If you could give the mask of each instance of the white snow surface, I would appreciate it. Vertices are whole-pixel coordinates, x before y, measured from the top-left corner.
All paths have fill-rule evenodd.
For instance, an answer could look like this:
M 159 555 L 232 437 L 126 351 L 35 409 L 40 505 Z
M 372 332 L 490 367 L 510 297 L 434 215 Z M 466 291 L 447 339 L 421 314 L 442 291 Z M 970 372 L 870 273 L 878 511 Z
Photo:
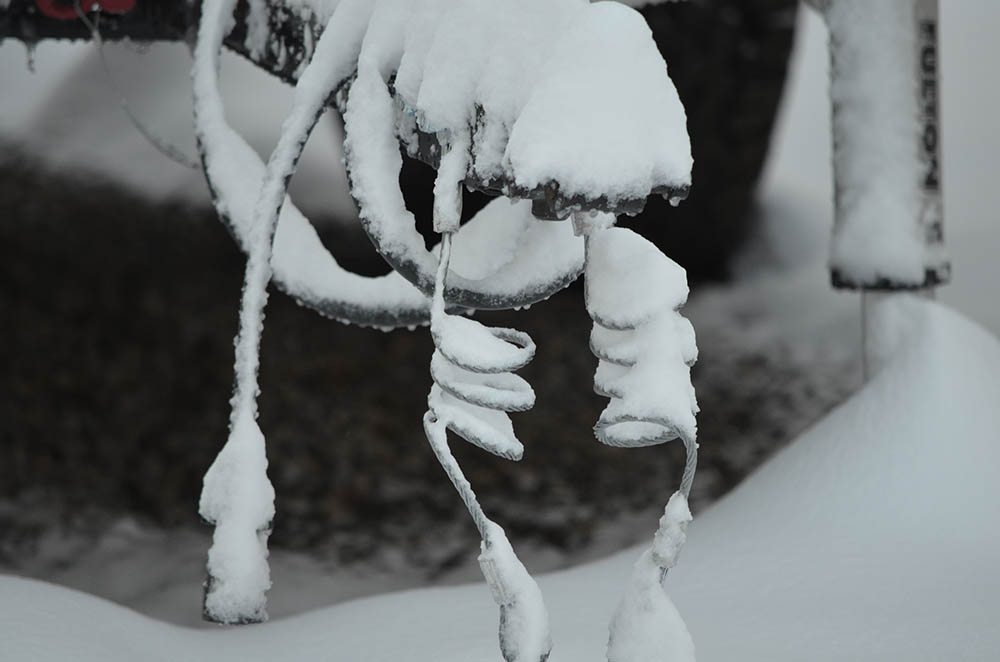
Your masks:
M 986 331 L 939 304 L 900 295 L 878 310 L 882 317 L 907 316 L 912 323 L 882 371 L 861 392 L 833 412 L 690 526 L 684 559 L 667 577 L 671 597 L 687 624 L 702 662 L 739 660 L 778 662 L 803 660 L 990 660 L 1000 643 L 995 621 L 1000 609 L 1000 580 L 994 568 L 1000 549 L 1000 530 L 992 526 L 997 490 L 1000 383 L 1000 342 Z M 165 625 L 86 594 L 22 578 L 0 578 L 0 619 L 6 632 L 5 657 L 11 660 L 271 660 L 364 659 L 374 661 L 496 659 L 495 607 L 480 586 L 420 590 L 356 601 L 250 628 L 205 632 Z M 632 549 L 597 563 L 538 578 L 549 608 L 554 642 L 552 660 L 603 660 L 614 602 L 638 553 Z

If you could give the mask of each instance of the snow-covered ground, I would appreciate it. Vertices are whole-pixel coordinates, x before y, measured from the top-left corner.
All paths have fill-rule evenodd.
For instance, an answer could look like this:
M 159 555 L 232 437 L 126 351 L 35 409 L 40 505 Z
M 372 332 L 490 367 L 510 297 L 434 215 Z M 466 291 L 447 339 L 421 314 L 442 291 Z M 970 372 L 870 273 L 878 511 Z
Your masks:
M 696 514 L 680 564 L 666 584 L 694 638 L 700 660 L 991 660 L 1000 645 L 1000 576 L 995 567 L 1000 541 L 992 512 L 1000 496 L 993 485 L 999 468 L 1000 343 L 965 316 L 1000 334 L 1000 310 L 992 290 L 998 274 L 993 258 L 1000 232 L 993 220 L 992 184 L 999 174 L 1000 133 L 993 130 L 1000 90 L 992 69 L 999 53 L 990 29 L 1000 23 L 1000 5 L 990 0 L 943 3 L 941 29 L 946 233 L 954 264 L 954 280 L 938 297 L 949 308 L 904 296 L 881 307 L 884 328 L 896 337 L 895 350 L 872 382 L 710 510 Z M 74 559 L 59 571 L 39 560 L 37 576 L 118 600 L 155 618 L 46 583 L 10 577 L 0 579 L 0 618 L 4 659 L 304 659 L 497 659 L 495 608 L 485 587 L 431 588 L 349 602 L 252 628 L 202 633 L 161 623 L 196 623 L 205 539 L 191 534 L 161 534 L 121 523 L 98 546 L 67 556 L 65 541 L 52 537 L 49 557 Z M 825 30 L 815 15 L 805 14 L 795 70 L 763 189 L 766 217 L 760 236 L 744 257 L 741 284 L 702 293 L 685 310 L 692 320 L 756 318 L 746 343 L 780 335 L 792 350 L 847 356 L 858 348 L 858 296 L 829 291 L 824 261 L 832 215 Z M 552 618 L 555 660 L 603 659 L 609 621 L 639 550 L 630 549 L 604 560 L 538 578 Z M 389 575 L 394 560 L 381 559 L 362 577 L 298 556 L 278 553 L 273 560 L 272 616 L 280 617 L 406 584 L 409 578 Z M 21 129 L 37 109 L 25 94 L 0 115 L 0 131 L 31 137 Z M 108 164 L 120 160 L 108 141 L 140 145 L 117 120 L 101 140 Z M 18 44 L 1 46 L 3 85 L 9 84 L 10 59 L 23 57 Z M 69 68 L 42 45 L 38 55 L 39 83 L 47 66 Z M 165 196 L 154 175 L 133 183 Z M 164 110 L 163 119 L 190 115 Z M 528 569 L 547 567 L 541 558 Z
M 696 642 L 700 660 L 990 660 L 1000 644 L 996 618 L 1000 611 L 1000 579 L 993 564 L 1000 549 L 1000 531 L 993 525 L 1000 454 L 997 450 L 1000 344 L 993 335 L 942 305 L 902 295 L 876 309 L 885 366 L 867 386 L 692 524 L 683 561 L 668 577 L 669 589 Z M 164 624 L 97 598 L 40 581 L 0 577 L 0 622 L 4 623 L 6 657 L 16 660 L 258 660 L 276 659 L 459 660 L 496 658 L 495 607 L 483 585 L 415 590 L 350 602 L 251 628 L 202 632 Z M 556 640 L 552 660 L 603 660 L 607 625 L 637 552 L 634 548 L 599 562 L 540 577 Z

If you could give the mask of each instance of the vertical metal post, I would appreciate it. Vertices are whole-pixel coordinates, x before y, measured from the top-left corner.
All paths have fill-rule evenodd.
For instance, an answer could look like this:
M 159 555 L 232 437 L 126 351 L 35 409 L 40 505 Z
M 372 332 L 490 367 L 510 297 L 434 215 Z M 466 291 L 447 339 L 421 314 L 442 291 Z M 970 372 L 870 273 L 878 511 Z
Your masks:
M 835 222 L 830 262 L 831 280 L 835 288 L 861 290 L 862 362 L 866 381 L 870 371 L 871 306 L 877 304 L 873 292 L 925 291 L 933 298 L 933 288 L 949 281 L 951 267 L 944 249 L 939 84 L 938 0 L 805 0 L 825 17 L 830 33 L 831 93 L 835 191 Z

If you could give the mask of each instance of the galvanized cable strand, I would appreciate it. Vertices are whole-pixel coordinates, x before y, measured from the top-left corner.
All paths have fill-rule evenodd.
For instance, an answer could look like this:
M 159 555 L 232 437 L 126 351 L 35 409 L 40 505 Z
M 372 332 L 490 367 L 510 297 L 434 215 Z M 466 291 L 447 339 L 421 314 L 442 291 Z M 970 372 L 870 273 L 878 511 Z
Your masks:
M 501 457 L 517 461 L 522 456 L 523 447 L 516 437 L 507 413 L 525 411 L 533 407 L 535 396 L 530 384 L 512 372 L 527 364 L 534 355 L 535 345 L 527 333 L 507 328 L 489 328 L 469 318 L 447 313 L 445 309 L 444 292 L 447 271 L 451 256 L 452 234 L 447 232 L 442 238 L 440 263 L 437 272 L 437 282 L 431 308 L 431 332 L 436 347 L 431 362 L 431 374 L 434 382 L 428 400 L 431 411 L 452 431 L 470 443 Z
M 586 237 L 585 297 L 587 310 L 594 322 L 589 345 L 599 362 L 594 378 L 594 391 L 610 400 L 594 429 L 598 441 L 616 447 L 638 447 L 664 443 L 680 436 L 685 446 L 686 460 L 678 491 L 669 499 L 650 548 L 636 563 L 627 590 L 610 622 L 608 645 L 608 660 L 630 659 L 636 651 L 660 642 L 661 614 L 652 604 L 670 604 L 663 589 L 669 569 L 676 565 L 690 519 L 687 502 L 697 467 L 696 420 L 697 405 L 690 381 L 690 367 L 698 357 L 693 326 L 676 311 L 685 303 L 688 291 L 685 271 L 660 252 L 654 245 L 627 229 L 608 226 L 613 219 L 589 219 L 582 217 L 573 219 L 576 229 Z M 686 628 L 679 629 L 686 641 L 677 640 L 677 645 L 694 650 Z
M 629 230 L 621 228 L 598 228 L 587 233 L 586 301 L 588 312 L 595 323 L 589 340 L 591 350 L 599 360 L 594 379 L 594 391 L 610 400 L 594 428 L 596 438 L 604 444 L 619 447 L 640 447 L 661 444 L 680 437 L 685 445 L 686 460 L 680 486 L 685 498 L 689 495 L 697 467 L 696 420 L 697 405 L 690 379 L 690 366 L 698 359 L 693 328 L 677 311 L 686 299 L 687 289 L 685 272 L 650 243 Z
M 457 491 L 470 514 L 481 537 L 486 540 L 491 522 L 486 516 L 471 486 L 451 452 L 447 442 L 448 419 L 440 417 L 432 407 L 426 412 L 423 421 L 426 436 L 436 457 Z M 441 257 L 436 277 L 437 283 L 432 304 L 432 321 L 437 315 L 444 314 L 443 287 L 451 251 L 451 237 L 450 233 L 442 237 L 441 250 Z M 432 369 L 438 352 L 437 348 L 432 358 Z
M 199 502 L 199 514 L 214 526 L 213 543 L 208 553 L 203 599 L 203 614 L 206 619 L 227 624 L 266 621 L 266 593 L 271 584 L 266 545 L 274 512 L 274 490 L 267 476 L 266 441 L 256 422 L 258 385 L 259 347 L 269 271 L 267 267 L 271 236 L 264 234 L 248 242 L 248 258 L 235 347 L 235 388 L 231 402 L 230 430 L 227 441 L 205 474 Z M 231 16 L 236 0 L 215 3 L 217 13 L 204 11 L 199 28 L 197 52 L 201 56 L 222 40 L 226 17 Z
M 429 409 L 423 419 L 425 433 L 435 455 L 465 504 L 483 541 L 479 562 L 492 595 L 501 612 L 499 634 L 501 652 L 507 661 L 542 662 L 548 657 L 552 645 L 547 616 L 540 590 L 512 549 L 502 528 L 487 517 L 448 445 L 447 434 L 450 430 L 472 444 L 499 456 L 514 460 L 520 459 L 524 449 L 514 435 L 507 412 L 526 410 L 534 404 L 534 392 L 525 380 L 511 373 L 531 360 L 535 347 L 528 335 L 512 329 L 488 328 L 472 320 L 446 313 L 444 297 L 445 283 L 452 250 L 452 232 L 443 233 L 431 312 L 431 329 L 436 348 L 431 363 L 433 385 L 428 398 Z

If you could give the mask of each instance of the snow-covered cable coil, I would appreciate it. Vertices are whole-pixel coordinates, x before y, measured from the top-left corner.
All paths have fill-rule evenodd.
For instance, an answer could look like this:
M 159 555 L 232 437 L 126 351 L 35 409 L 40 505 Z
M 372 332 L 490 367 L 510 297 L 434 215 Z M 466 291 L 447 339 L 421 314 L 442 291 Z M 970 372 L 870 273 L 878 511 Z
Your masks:
M 651 243 L 628 229 L 605 227 L 591 229 L 587 235 L 586 296 L 587 310 L 594 322 L 590 340 L 591 350 L 599 360 L 594 379 L 595 392 L 612 400 L 600 415 L 594 430 L 598 440 L 610 446 L 623 447 L 641 447 L 664 443 L 680 437 L 684 443 L 687 457 L 680 488 L 685 497 L 689 494 L 697 466 L 696 415 L 698 408 L 694 390 L 690 382 L 690 367 L 698 359 L 693 326 L 677 311 L 686 301 L 688 290 L 684 269 L 665 256 Z
M 449 430 L 476 446 L 507 459 L 520 460 L 524 448 L 515 435 L 507 413 L 527 410 L 534 405 L 535 395 L 527 381 L 511 372 L 527 364 L 533 356 L 535 347 L 528 334 L 512 329 L 486 327 L 476 321 L 447 313 L 443 296 L 452 248 L 452 235 L 448 232 L 443 235 L 432 310 L 431 332 L 435 345 L 430 367 L 434 383 L 428 398 L 429 409 L 424 417 L 424 429 L 432 449 L 466 506 L 482 538 L 482 549 L 479 560 L 488 585 L 501 613 L 499 635 L 501 651 L 507 662 L 540 662 L 546 659 L 552 646 L 547 614 L 539 588 L 513 551 L 502 528 L 486 516 L 473 490 L 449 448 L 446 434 Z
M 530 384 L 512 372 L 529 363 L 535 353 L 535 345 L 526 333 L 509 328 L 489 328 L 471 319 L 445 313 L 443 299 L 438 291 L 432 304 L 431 331 L 436 348 L 431 359 L 431 374 L 434 381 L 429 400 L 432 411 L 454 432 L 473 444 L 496 455 L 513 460 L 520 459 L 524 449 L 514 435 L 507 412 L 526 411 L 534 405 L 535 396 Z M 442 257 L 439 272 L 443 272 L 450 261 L 451 237 L 447 233 L 442 243 Z M 444 275 L 440 274 L 438 282 L 444 282 Z
M 685 445 L 686 461 L 679 487 L 667 504 L 652 543 L 635 564 L 624 595 L 610 622 L 607 655 L 608 662 L 632 662 L 661 658 L 669 648 L 671 661 L 694 662 L 694 645 L 685 623 L 665 592 L 668 571 L 676 565 L 691 517 L 687 502 L 697 466 L 696 420 L 697 404 L 690 378 L 690 367 L 698 357 L 693 326 L 678 313 L 688 294 L 685 271 L 648 241 L 628 229 L 611 227 L 615 219 L 576 215 L 574 225 L 587 237 L 586 286 L 585 293 L 587 309 L 595 323 L 590 338 L 591 350 L 599 360 L 594 379 L 595 392 L 611 399 L 594 429 L 598 440 L 613 447 L 637 447 L 655 445 L 680 437 Z

